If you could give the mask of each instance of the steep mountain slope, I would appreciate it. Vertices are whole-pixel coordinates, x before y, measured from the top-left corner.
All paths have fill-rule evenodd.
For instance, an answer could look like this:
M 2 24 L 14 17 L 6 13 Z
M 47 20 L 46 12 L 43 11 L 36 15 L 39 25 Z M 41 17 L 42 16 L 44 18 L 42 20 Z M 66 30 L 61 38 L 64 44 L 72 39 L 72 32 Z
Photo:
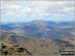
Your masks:
M 48 38 L 40 38 L 38 39 L 38 38 L 27 37 L 27 36 L 19 36 L 19 35 L 14 35 L 14 34 L 5 34 L 3 33 L 1 34 L 1 38 L 3 38 L 2 40 L 2 42 L 7 42 L 7 43 L 10 43 L 10 44 L 13 43 L 13 44 L 17 44 L 23 47 L 23 48 L 27 48 L 32 54 L 56 54 L 59 53 L 59 50 L 74 50 L 74 43 L 75 42 L 73 38 L 62 38 L 62 39 L 48 39 Z M 64 39 L 66 39 L 64 40 Z M 4 37 L 4 38 L 3 37 Z

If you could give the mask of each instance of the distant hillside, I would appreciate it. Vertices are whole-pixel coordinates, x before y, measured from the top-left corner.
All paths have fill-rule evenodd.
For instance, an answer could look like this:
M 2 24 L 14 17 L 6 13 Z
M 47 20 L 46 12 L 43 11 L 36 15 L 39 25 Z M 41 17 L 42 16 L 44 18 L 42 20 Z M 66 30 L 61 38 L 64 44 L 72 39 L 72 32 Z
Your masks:
M 14 29 L 6 25 L 0 25 L 2 31 L 3 30 L 8 31 Z
M 48 21 L 33 21 L 29 23 L 24 26 L 19 28 L 19 29 L 12 31 L 15 32 L 17 34 L 30 36 L 31 37 L 35 37 L 40 38 L 44 37 L 49 38 L 61 38 L 67 37 L 71 37 L 75 36 L 71 33 L 73 32 L 74 34 L 74 29 L 75 29 L 73 25 L 75 25 L 71 22 L 62 22 L 58 24 L 54 22 Z
M 74 30 L 75 30 L 74 26 L 74 22 L 59 22 L 59 23 L 51 21 L 46 21 L 38 20 L 34 20 L 36 21 L 32 21 L 27 23 L 12 23 L 1 25 L 1 31 L 6 33 L 11 34 L 23 35 L 36 38 L 44 38 L 42 37 L 49 38 L 54 38 L 52 39 L 56 38 L 60 38 L 69 37 L 70 38 L 75 36 L 74 33 L 75 33 Z
M 75 42 L 72 36 L 72 38 L 65 38 L 55 39 L 41 38 L 37 39 L 39 38 L 34 38 L 25 36 L 21 36 L 13 34 L 8 34 L 2 33 L 1 36 L 2 42 L 5 42 L 11 44 L 12 43 L 13 44 L 17 44 L 23 47 L 24 48 L 25 48 L 33 54 L 56 54 L 56 56 L 59 52 L 59 50 L 74 50 L 74 44 Z

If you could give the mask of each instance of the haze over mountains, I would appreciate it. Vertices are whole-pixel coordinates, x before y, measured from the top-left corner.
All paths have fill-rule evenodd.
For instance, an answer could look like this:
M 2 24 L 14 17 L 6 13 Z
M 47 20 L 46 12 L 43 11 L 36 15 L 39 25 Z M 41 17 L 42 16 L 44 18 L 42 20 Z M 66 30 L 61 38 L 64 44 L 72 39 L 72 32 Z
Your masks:
M 52 21 L 43 21 L 35 20 L 37 21 L 33 21 L 26 23 L 14 23 L 2 24 L 0 25 L 1 27 L 0 33 L 0 37 L 2 41 L 0 42 L 11 44 L 11 45 L 16 44 L 22 46 L 22 47 L 27 49 L 31 54 L 35 55 L 39 55 L 43 54 L 47 55 L 45 54 L 50 54 L 54 55 L 54 56 L 59 54 L 59 50 L 64 50 L 68 51 L 66 50 L 72 50 L 73 52 L 74 48 L 74 41 L 75 43 L 74 39 L 75 33 L 74 28 L 75 30 L 74 26 L 74 22 L 61 22 L 57 23 Z M 8 48 L 10 48 L 6 50 L 9 51 L 9 49 L 11 48 L 7 47 Z
M 74 22 L 61 22 L 57 23 L 52 21 L 48 21 L 38 20 L 34 20 L 36 21 L 32 21 L 27 23 L 11 23 L 5 24 L 1 24 L 1 31 L 6 33 L 11 34 L 24 35 L 32 37 L 36 38 L 34 37 L 39 38 L 45 38 L 43 37 L 48 38 L 59 38 L 70 37 L 74 37 Z
M 0 51 L 1 56 L 14 56 L 12 55 L 17 56 L 61 56 L 60 52 L 63 51 L 75 51 L 74 47 L 75 43 L 75 38 L 74 40 L 75 35 L 75 31 L 73 30 L 75 30 L 74 19 L 74 1 L 62 1 L 64 2 L 60 1 L 33 1 L 27 0 L 29 1 L 18 1 L 13 0 L 11 1 L 1 1 L 1 16 L 0 33 L 0 40 L 1 38 L 0 45 L 1 43 L 0 48 L 1 53 Z

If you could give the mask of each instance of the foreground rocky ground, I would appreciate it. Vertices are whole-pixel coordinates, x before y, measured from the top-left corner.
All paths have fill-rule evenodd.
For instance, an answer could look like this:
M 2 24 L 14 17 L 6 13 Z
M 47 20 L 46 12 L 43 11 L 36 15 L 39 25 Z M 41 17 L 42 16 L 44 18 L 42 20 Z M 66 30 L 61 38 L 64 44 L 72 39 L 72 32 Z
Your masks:
M 31 54 L 27 49 L 15 44 L 4 43 L 0 43 L 1 44 L 0 48 L 1 48 L 0 52 L 1 50 L 1 55 L 26 55 L 30 56 Z

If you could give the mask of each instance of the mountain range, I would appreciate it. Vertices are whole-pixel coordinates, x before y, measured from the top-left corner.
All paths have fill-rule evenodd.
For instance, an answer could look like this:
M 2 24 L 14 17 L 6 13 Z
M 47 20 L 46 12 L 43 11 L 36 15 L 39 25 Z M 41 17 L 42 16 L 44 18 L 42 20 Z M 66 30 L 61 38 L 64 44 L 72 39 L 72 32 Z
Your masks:
M 53 56 L 51 55 L 56 56 L 56 55 L 58 56 L 59 54 L 59 52 L 60 50 L 65 51 L 72 51 L 74 50 L 75 40 L 74 42 L 75 31 L 74 22 L 59 22 L 59 23 L 51 21 L 41 21 L 35 20 L 37 21 L 33 21 L 25 23 L 15 23 L 1 24 L 0 27 L 1 25 L 0 29 L 1 27 L 0 32 L 0 40 L 1 38 L 0 44 L 2 43 L 7 46 L 7 51 L 9 51 L 9 53 L 7 54 L 16 54 L 16 53 L 15 50 L 18 50 L 19 47 L 14 48 L 13 45 L 18 45 L 22 47 L 22 48 L 26 48 L 27 49 L 29 53 L 26 53 L 27 52 L 26 51 L 19 53 L 22 54 L 24 55 L 25 53 L 27 54 L 31 53 L 33 55 L 39 55 L 37 56 L 42 55 L 49 55 Z M 16 49 L 14 50 L 13 51 L 15 53 L 10 52 L 11 51 L 10 46 L 12 46 L 12 48 Z M 17 53 L 18 56 L 20 54 L 18 53 Z M 3 51 L 2 54 L 4 54 Z
M 42 37 L 49 38 L 59 38 L 70 37 L 74 37 L 75 36 L 74 33 L 75 33 L 74 30 L 75 29 L 74 26 L 74 22 L 59 22 L 59 23 L 51 21 L 50 21 L 36 20 L 34 21 L 33 21 L 26 23 L 11 23 L 5 24 L 1 24 L 1 31 L 7 33 L 11 34 L 24 35 L 31 37 L 38 38 L 44 38 Z
M 1 37 L 2 42 L 1 40 L 0 44 L 1 42 L 5 44 L 7 43 L 8 44 L 14 45 L 18 45 L 22 47 L 22 48 L 26 48 L 32 55 L 43 55 L 41 54 L 45 55 L 43 54 L 47 55 L 45 54 L 50 55 L 55 55 L 53 56 L 57 55 L 58 56 L 60 50 L 65 51 L 73 51 L 74 49 L 74 45 L 75 43 L 74 38 L 63 38 L 57 39 L 43 38 L 35 38 L 26 36 L 22 36 L 14 34 L 7 34 L 2 32 L 0 35 Z M 9 48 L 11 46 L 7 47 Z M 14 48 L 14 47 L 13 46 L 13 48 Z M 8 50 L 9 50 L 10 49 L 8 49 Z

